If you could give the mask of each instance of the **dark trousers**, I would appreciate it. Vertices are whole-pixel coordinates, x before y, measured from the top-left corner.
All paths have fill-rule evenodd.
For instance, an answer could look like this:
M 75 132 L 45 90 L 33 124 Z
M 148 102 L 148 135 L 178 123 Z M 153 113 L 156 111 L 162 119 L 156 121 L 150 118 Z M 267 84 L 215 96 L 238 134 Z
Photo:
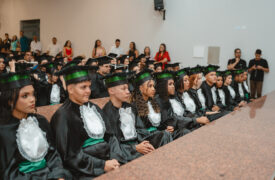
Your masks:
M 250 84 L 251 98 L 255 99 L 256 98 L 255 96 L 257 93 L 257 98 L 261 97 L 262 95 L 262 89 L 263 81 L 256 81 L 250 80 Z

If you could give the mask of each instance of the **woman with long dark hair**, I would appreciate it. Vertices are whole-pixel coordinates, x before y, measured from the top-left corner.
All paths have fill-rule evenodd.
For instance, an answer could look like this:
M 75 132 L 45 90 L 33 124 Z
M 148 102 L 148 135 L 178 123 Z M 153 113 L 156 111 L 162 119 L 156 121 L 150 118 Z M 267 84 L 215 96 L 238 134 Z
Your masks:
M 104 56 L 106 56 L 106 51 L 105 49 L 102 45 L 101 39 L 100 41 L 99 39 L 95 41 L 95 43 L 92 53 L 92 58 L 96 58 Z
M 59 180 L 70 179 L 70 173 L 63 169 L 63 168 L 61 159 L 54 145 L 54 141 L 50 126 L 47 120 L 43 116 L 36 114 L 34 89 L 30 77 L 27 73 L 10 73 L 8 74 L 4 74 L 0 76 L 1 91 L 0 100 L 0 158 L 0 179 L 4 180 L 13 179 L 27 180 L 34 179 L 57 179 Z
M 6 68 L 5 60 L 5 56 L 0 55 L 0 74 L 3 73 L 5 73 L 7 71 Z
M 168 52 L 166 48 L 166 44 L 162 43 L 159 48 L 159 50 L 156 54 L 154 59 L 158 62 L 162 63 L 163 64 L 162 69 L 164 69 L 165 65 L 169 63 L 168 62 L 172 61 L 171 60 Z
M 174 139 L 175 139 L 184 135 L 190 132 L 190 131 L 193 121 L 191 118 L 185 116 L 185 111 L 183 106 L 179 99 L 177 97 L 175 93 L 174 79 L 173 72 L 167 71 L 163 71 L 165 72 L 157 73 L 155 74 L 156 82 L 157 82 L 156 86 L 157 94 L 156 100 L 161 110 L 161 116 L 163 124 L 163 128 L 170 132 L 173 138 Z
M 234 106 L 227 104 L 226 103 L 226 95 L 223 89 L 224 80 L 223 77 L 223 73 L 225 72 L 219 71 L 216 72 L 217 77 L 217 81 L 215 85 L 216 87 L 216 93 L 218 101 L 217 104 L 220 108 L 228 111 L 232 111 L 234 110 Z
M 134 79 L 135 89 L 132 96 L 132 103 L 135 108 L 136 106 L 137 112 L 143 123 L 148 132 L 154 133 L 158 132 L 158 135 L 152 137 L 154 142 L 156 142 L 152 144 L 158 144 L 157 147 L 161 146 L 168 143 L 168 142 L 172 141 L 172 137 L 168 131 L 165 131 L 166 127 L 163 123 L 161 117 L 160 108 L 156 101 L 154 97 L 155 95 L 155 83 L 152 76 L 151 75 L 152 71 L 148 70 L 143 70 L 143 71 L 137 74 Z
M 135 42 L 130 42 L 129 46 L 129 50 L 128 50 L 127 54 L 129 57 L 130 62 L 136 59 L 137 57 L 138 59 L 139 53 L 137 49 L 136 50 L 136 46 Z
M 151 56 L 151 51 L 149 46 L 146 46 L 144 49 L 144 54 L 147 61 L 150 60 Z
M 228 70 L 223 73 L 223 88 L 222 88 L 225 94 L 225 104 L 228 106 L 233 108 L 233 110 L 238 110 L 241 105 L 242 104 L 239 104 L 236 100 L 235 102 L 236 93 L 232 86 L 231 87 L 232 79 L 232 72 L 229 70 Z
M 198 128 L 202 125 L 209 123 L 209 121 L 207 117 L 196 114 L 197 111 L 199 111 L 196 105 L 194 100 L 193 100 L 188 92 L 189 88 L 190 88 L 189 77 L 189 72 L 190 68 L 185 68 L 176 72 L 176 81 L 175 85 L 178 99 L 182 102 L 184 108 L 187 116 L 193 119 L 192 130 L 194 130 Z
M 63 56 L 65 59 L 66 57 L 68 61 L 71 61 L 73 56 L 73 53 L 72 44 L 70 40 L 67 40 L 64 45 L 63 52 Z

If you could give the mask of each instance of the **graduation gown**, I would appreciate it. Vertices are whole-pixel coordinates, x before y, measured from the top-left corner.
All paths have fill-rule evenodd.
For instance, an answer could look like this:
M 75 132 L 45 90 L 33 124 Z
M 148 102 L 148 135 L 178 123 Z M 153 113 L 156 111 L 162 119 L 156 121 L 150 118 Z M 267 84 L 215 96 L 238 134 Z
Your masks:
M 231 105 L 233 104 L 227 103 L 226 102 L 227 97 L 225 96 L 229 94 L 226 94 L 223 87 L 219 88 L 218 87 L 216 91 L 217 97 L 219 100 L 218 106 L 222 109 L 229 111 L 233 111 L 235 106 Z M 231 96 L 230 93 L 229 96 Z
M 44 117 L 37 114 L 29 114 L 28 118 L 20 120 L 13 117 L 11 117 L 7 124 L 1 124 L 0 127 L 0 180 L 33 180 L 56 179 L 60 178 L 71 179 L 70 173 L 64 169 L 62 165 L 62 161 L 55 147 L 53 135 L 50 126 L 48 122 Z
M 54 131 L 56 145 L 63 161 L 64 167 L 70 170 L 76 180 L 83 179 L 90 179 L 104 173 L 105 161 L 111 159 L 117 159 L 112 152 L 119 152 L 116 147 L 117 140 L 106 131 L 109 125 L 104 123 L 104 116 L 101 109 L 96 105 L 90 102 L 87 103 L 82 106 L 74 103 L 68 98 L 60 108 L 56 112 L 53 116 L 51 121 L 51 125 Z
M 156 100 L 161 110 L 161 117 L 162 121 L 160 128 L 164 130 L 165 129 L 169 126 L 173 126 L 174 127 L 174 131 L 172 134 L 173 139 L 176 139 L 192 131 L 188 130 L 191 129 L 196 122 L 194 119 L 184 116 L 184 109 L 181 103 L 177 98 L 178 97 L 171 97 L 167 100 L 160 98 L 157 94 L 156 99 Z
M 108 116 L 108 120 L 110 123 L 110 129 L 119 141 L 121 151 L 123 152 L 123 159 L 125 163 L 142 156 L 142 154 L 136 151 L 136 146 L 143 141 L 147 140 L 156 148 L 171 141 L 170 140 L 168 135 L 158 131 L 154 132 L 148 131 L 144 126 L 144 125 L 133 106 L 127 103 L 123 103 L 121 108 L 114 107 L 110 100 L 103 108 L 103 112 Z
M 225 94 L 225 102 L 226 106 L 231 107 L 229 108 L 233 109 L 238 106 L 238 102 L 236 101 L 235 100 L 236 93 L 235 92 L 233 88 L 229 85 L 230 86 L 223 86 L 223 90 Z
M 207 115 L 206 112 L 208 112 L 212 111 L 208 109 L 206 105 L 204 109 L 201 102 L 206 102 L 205 97 L 203 94 L 203 92 L 199 97 L 199 93 L 200 89 L 196 90 L 192 88 L 190 88 L 187 92 L 194 101 L 194 102 L 196 106 L 196 110 L 195 112 L 198 117 L 205 116 L 210 120 L 208 121 L 213 121 L 223 116 L 223 114 L 222 113 L 218 113 L 210 115 Z
M 50 85 L 48 82 L 47 76 L 45 72 L 39 72 L 38 74 L 39 80 L 34 80 L 34 87 L 36 94 L 36 105 L 39 106 L 44 106 L 49 105 L 49 101 L 48 97 Z
M 244 86 L 243 83 L 240 83 L 234 82 L 233 81 L 232 86 L 236 94 L 235 101 L 239 103 L 242 101 L 250 102 L 250 101 L 249 97 L 250 99 L 248 92 L 246 91 Z
M 172 141 L 173 140 L 171 134 L 163 129 L 161 127 L 161 113 L 156 113 L 153 108 L 151 104 L 150 100 L 146 103 L 148 104 L 149 114 L 146 116 L 140 116 L 141 121 L 139 129 L 145 129 L 150 132 L 155 134 L 159 134 L 154 137 L 155 139 L 150 140 L 153 141 L 154 147 L 156 146 L 156 148 L 168 143 Z M 135 102 L 132 104 L 135 108 L 137 112 L 137 107 Z
M 91 96 L 89 96 L 93 99 L 107 97 L 109 96 L 107 89 L 104 83 L 103 78 L 105 76 L 100 75 L 102 74 L 96 73 L 90 76 L 92 77 L 91 80 Z
M 247 84 L 247 81 L 244 81 L 242 84 L 243 90 L 244 88 L 245 100 L 248 102 L 252 102 L 250 101 L 251 97 L 249 88 Z
M 53 84 L 49 84 L 48 88 L 50 89 L 47 90 L 48 94 L 48 103 L 46 104 L 50 105 L 53 105 L 62 103 L 66 100 L 67 96 L 68 96 L 66 91 L 65 91 L 61 82 L 61 81 L 56 82 L 58 83 Z
M 213 86 L 209 86 L 206 81 L 204 81 L 201 86 L 201 89 L 206 101 L 205 100 L 205 104 L 207 108 L 207 109 L 212 110 L 213 106 L 217 104 L 214 102 L 214 98 L 217 98 L 212 96 L 215 96 L 214 92 L 216 91 L 213 89 L 211 89 L 215 87 Z

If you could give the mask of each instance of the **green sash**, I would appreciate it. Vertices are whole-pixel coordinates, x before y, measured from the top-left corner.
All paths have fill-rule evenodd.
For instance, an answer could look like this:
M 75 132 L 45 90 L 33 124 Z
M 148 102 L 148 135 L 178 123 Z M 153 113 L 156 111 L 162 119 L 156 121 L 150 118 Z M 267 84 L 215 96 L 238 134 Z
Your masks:
M 99 139 L 96 139 L 90 138 L 86 140 L 82 146 L 83 148 L 94 145 L 105 141 L 104 140 L 103 138 Z
M 41 169 L 45 168 L 47 164 L 45 159 L 42 160 L 37 162 L 35 162 L 25 161 L 20 163 L 19 166 L 19 171 L 26 174 L 27 173 L 35 171 Z
M 147 131 L 152 132 L 157 130 L 157 128 L 155 127 L 151 127 L 147 129 Z

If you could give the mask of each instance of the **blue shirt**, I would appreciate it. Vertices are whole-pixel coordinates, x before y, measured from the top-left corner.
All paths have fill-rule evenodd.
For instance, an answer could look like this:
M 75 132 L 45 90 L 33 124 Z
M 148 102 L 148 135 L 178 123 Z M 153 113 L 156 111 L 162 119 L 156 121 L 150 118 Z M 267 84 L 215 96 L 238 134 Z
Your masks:
M 24 52 L 28 50 L 28 39 L 24 36 L 20 38 L 21 51 L 23 51 Z

